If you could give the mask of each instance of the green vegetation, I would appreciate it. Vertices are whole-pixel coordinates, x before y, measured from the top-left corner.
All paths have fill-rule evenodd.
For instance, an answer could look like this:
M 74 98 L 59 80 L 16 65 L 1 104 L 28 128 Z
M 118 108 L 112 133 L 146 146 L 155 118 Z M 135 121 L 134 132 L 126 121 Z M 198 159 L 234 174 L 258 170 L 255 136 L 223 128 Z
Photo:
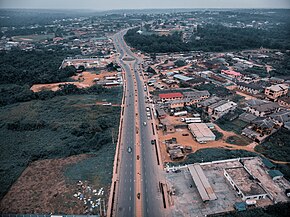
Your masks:
M 155 34 L 149 35 L 148 34 L 144 35 L 137 33 L 137 29 L 129 30 L 125 36 L 126 42 L 136 49 L 149 53 L 155 53 L 176 52 L 198 50 L 216 52 L 231 50 L 240 50 L 264 47 L 274 49 L 280 49 L 285 50 L 290 49 L 289 30 L 288 26 L 286 24 L 267 29 L 241 28 L 236 27 L 234 28 L 228 27 L 218 24 L 209 24 L 202 26 L 198 26 L 197 32 L 188 43 L 182 41 L 181 37 L 181 33 L 176 32 L 171 35 L 165 36 L 159 36 Z M 197 36 L 201 39 L 195 40 L 196 36 Z
M 1 51 L 0 53 L 1 57 L 0 61 L 1 69 L 0 84 L 4 84 L 31 85 L 37 83 L 49 83 L 65 81 L 70 77 L 76 73 L 76 69 L 73 67 L 68 67 L 64 69 L 59 69 L 60 66 L 64 58 L 70 55 L 74 55 L 78 54 L 78 51 L 70 51 L 64 50 L 60 47 L 55 47 L 54 51 L 46 49 L 42 50 L 24 51 L 16 49 L 9 51 Z
M 218 86 L 214 84 L 210 83 L 208 84 L 203 84 L 196 87 L 195 88 L 195 89 L 200 90 L 205 90 L 210 91 L 208 92 L 212 95 L 215 95 L 219 97 L 228 97 L 232 95 L 233 95 L 233 91 L 231 91 L 226 88 L 222 86 Z
M 256 74 L 260 76 L 260 77 L 264 78 L 268 76 L 269 76 L 269 75 L 266 70 L 267 69 L 263 67 L 263 68 L 256 66 L 251 67 L 253 68 L 248 68 L 242 73 L 247 75 Z
M 113 162 L 109 156 L 107 163 L 105 157 L 100 157 L 101 152 L 106 152 L 107 148 L 110 155 L 113 150 L 112 137 L 113 135 L 116 142 L 117 138 L 118 128 L 119 121 L 120 107 L 107 107 L 95 105 L 95 102 L 103 99 L 114 98 L 119 99 L 121 89 L 107 89 L 107 92 L 100 92 L 82 95 L 75 95 L 56 96 L 51 99 L 41 100 L 37 100 L 0 107 L 0 136 L 1 140 L 0 151 L 0 173 L 1 177 L 0 184 L 1 188 L 0 193 L 0 198 L 2 198 L 9 188 L 19 176 L 30 162 L 42 159 L 57 158 L 86 153 L 96 154 L 96 159 L 103 159 L 102 165 L 108 164 L 107 166 Z M 104 177 L 105 180 L 110 178 Z
M 21 42 L 24 41 L 39 42 L 41 41 L 53 39 L 56 36 L 53 34 L 36 34 L 32 35 L 26 35 L 14 36 L 12 37 L 13 41 Z
M 247 123 L 238 119 L 236 119 L 232 121 L 225 119 L 227 118 L 222 117 L 216 121 L 216 125 L 217 123 L 219 127 L 226 131 L 232 131 L 238 134 L 241 134 L 242 130 L 247 126 Z
M 260 153 L 271 159 L 279 161 L 285 161 L 290 162 L 290 155 L 289 157 L 290 149 L 290 134 L 289 130 L 282 128 L 279 131 L 269 137 L 268 141 L 265 142 L 255 147 L 255 150 Z
M 242 157 L 252 157 L 257 156 L 257 154 L 252 152 L 250 152 L 243 150 L 231 150 L 220 148 L 204 148 L 206 149 L 201 149 L 187 156 L 186 160 L 181 163 L 179 162 L 169 163 L 172 165 L 176 166 L 182 164 L 190 164 L 197 163 L 214 161 Z
M 231 136 L 227 138 L 226 141 L 227 143 L 241 146 L 245 146 L 250 144 L 251 142 L 251 140 L 246 137 L 240 136 Z
M 221 139 L 223 137 L 223 133 L 220 132 L 216 130 L 212 130 L 213 134 L 214 133 L 216 137 L 215 141 L 216 139 L 216 141 Z
M 25 102 L 38 99 L 43 100 L 50 99 L 56 96 L 73 95 L 77 94 L 81 95 L 86 94 L 96 94 L 96 99 L 101 100 L 105 97 L 106 101 L 113 103 L 119 103 L 122 97 L 121 91 L 122 87 L 115 87 L 108 89 L 103 87 L 99 85 L 94 85 L 88 88 L 80 89 L 76 86 L 72 84 L 60 85 L 60 89 L 57 91 L 43 91 L 35 93 L 30 90 L 28 85 L 21 86 L 19 85 L 9 84 L 11 85 L 0 85 L 0 107 L 2 106 L 11 104 L 19 102 Z
M 137 33 L 138 29 L 130 29 L 126 34 L 124 38 L 129 45 L 139 50 L 141 50 L 148 53 L 154 53 L 175 52 L 179 52 L 188 50 L 188 46 L 181 40 L 181 34 L 177 32 L 176 32 L 171 35 L 165 36 L 166 35 L 160 36 L 159 36 L 155 34 L 150 35 L 146 34 L 147 35 Z

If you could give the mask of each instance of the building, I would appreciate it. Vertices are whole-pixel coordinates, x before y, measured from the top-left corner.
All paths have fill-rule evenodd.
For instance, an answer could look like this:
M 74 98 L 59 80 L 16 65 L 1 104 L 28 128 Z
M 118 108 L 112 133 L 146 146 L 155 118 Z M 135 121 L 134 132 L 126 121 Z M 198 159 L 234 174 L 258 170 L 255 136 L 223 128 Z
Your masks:
M 184 98 L 186 101 L 186 105 L 190 105 L 195 104 L 210 97 L 210 93 L 207 91 L 187 91 L 189 92 L 184 92 L 183 94 Z
M 281 106 L 285 107 L 290 108 L 290 98 L 289 94 L 286 96 L 282 96 L 282 97 L 278 99 L 278 104 Z
M 185 106 L 185 102 L 187 102 L 183 99 L 178 99 L 180 100 L 173 100 L 169 102 L 168 101 L 169 106 L 171 109 L 178 108 L 183 108 Z
M 201 143 L 205 143 L 209 141 L 214 141 L 216 137 L 215 135 L 208 127 L 205 123 L 191 123 L 193 124 L 189 124 L 188 127 L 189 130 L 195 138 L 197 142 Z
M 283 172 L 282 174 L 279 170 L 269 170 L 268 173 L 273 180 L 275 180 L 283 178 L 284 174 L 283 176 Z
M 237 82 L 237 88 L 241 90 L 242 91 L 247 92 L 247 93 L 255 95 L 261 93 L 263 88 L 262 87 L 258 85 L 253 83 Z
M 270 135 L 274 129 L 275 127 L 276 129 L 276 124 L 271 119 L 265 118 L 261 118 L 263 119 L 257 119 L 254 121 L 253 122 L 253 130 L 254 130 L 259 133 L 259 134 L 263 136 L 264 135 Z
M 267 194 L 266 192 L 259 183 L 255 180 L 253 176 L 245 167 L 241 166 L 242 167 L 225 168 L 224 171 L 224 175 L 229 182 L 232 186 L 237 192 L 238 195 L 245 201 L 251 199 L 255 199 L 257 200 L 266 198 Z
M 211 97 L 198 103 L 197 106 L 197 107 L 201 107 L 206 109 L 207 111 L 208 107 L 209 106 L 221 100 L 219 97 L 215 96 L 214 96 L 212 97 Z
M 280 125 L 281 126 L 285 123 L 290 121 L 290 111 L 288 110 L 282 110 L 280 111 L 270 115 L 269 117 L 276 123 Z
M 207 110 L 209 115 L 215 120 L 219 119 L 221 117 L 226 114 L 230 111 L 235 109 L 237 106 L 237 104 L 231 101 L 222 100 L 220 101 L 208 106 L 208 110 Z
M 176 93 L 165 93 L 159 94 L 159 98 L 162 102 L 174 100 L 179 100 L 183 98 L 183 97 L 182 93 L 178 92 L 174 92 Z
M 243 77 L 242 76 L 242 74 L 238 72 L 231 70 L 221 70 L 221 74 L 224 74 L 230 77 L 238 79 L 237 78 Z
M 180 81 L 187 82 L 193 79 L 193 78 L 188 77 L 183 75 L 177 74 L 176 74 L 172 77 L 175 79 L 179 80 Z
M 288 91 L 289 86 L 285 84 L 277 84 L 275 85 L 271 85 L 271 86 L 266 88 L 265 90 L 265 94 L 268 98 L 273 100 L 275 101 L 280 97 L 285 95 L 289 92 Z
M 206 201 L 216 200 L 217 198 L 217 197 L 209 182 L 204 173 L 200 165 L 201 164 L 193 164 L 188 166 L 188 169 L 194 182 L 197 187 L 199 193 L 204 203 Z
M 260 103 L 256 105 L 250 106 L 249 106 L 247 111 L 259 117 L 264 117 L 271 114 L 276 112 L 279 111 L 280 108 L 278 104 L 277 103 L 269 102 L 263 102 L 265 103 Z

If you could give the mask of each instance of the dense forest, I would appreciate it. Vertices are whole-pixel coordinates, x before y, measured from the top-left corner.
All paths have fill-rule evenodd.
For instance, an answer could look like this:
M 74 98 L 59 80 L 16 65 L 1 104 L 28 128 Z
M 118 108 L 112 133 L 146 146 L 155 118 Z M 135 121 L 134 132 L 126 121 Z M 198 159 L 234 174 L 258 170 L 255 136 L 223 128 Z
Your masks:
M 268 48 L 285 50 L 290 48 L 290 28 L 287 26 L 280 26 L 266 30 L 250 28 L 232 28 L 217 24 L 216 25 L 210 24 L 202 26 L 198 26 L 197 33 L 195 33 L 189 42 L 183 42 L 181 38 L 181 33 L 175 32 L 171 35 L 165 36 L 161 36 L 154 34 L 149 35 L 147 34 L 141 34 L 137 33 L 137 29 L 130 29 L 125 36 L 125 40 L 133 47 L 148 53 L 154 53 L 177 52 L 195 50 L 201 50 L 206 52 L 210 51 L 215 52 L 231 50 L 239 50 L 257 48 L 263 47 Z
M 23 84 L 31 85 L 37 83 L 50 83 L 64 81 L 69 77 L 76 73 L 75 67 L 69 67 L 65 69 L 59 69 L 60 66 L 64 58 L 68 56 L 73 56 L 79 53 L 76 51 L 64 50 L 60 47 L 55 47 L 55 50 L 44 49 L 40 50 L 25 51 L 17 49 L 14 49 L 10 51 L 1 51 L 0 54 L 1 56 L 0 61 L 1 69 L 0 84 L 12 84 L 25 85 Z

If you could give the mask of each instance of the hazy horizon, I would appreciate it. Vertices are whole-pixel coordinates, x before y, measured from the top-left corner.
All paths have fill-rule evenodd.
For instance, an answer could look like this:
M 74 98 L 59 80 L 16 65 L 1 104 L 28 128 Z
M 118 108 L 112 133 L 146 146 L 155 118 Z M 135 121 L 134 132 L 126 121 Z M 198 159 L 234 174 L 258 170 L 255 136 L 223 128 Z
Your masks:
M 139 9 L 200 9 L 204 8 L 223 9 L 253 8 L 270 9 L 290 9 L 290 0 L 234 0 L 236 1 L 228 0 L 206 0 L 202 1 L 196 0 L 148 0 L 145 2 L 140 2 L 133 0 L 124 0 L 120 1 L 116 0 L 84 0 L 80 1 L 62 0 L 17 0 L 1 0 L 0 5 L 0 9 L 70 9 L 91 10 L 95 10 L 102 11 L 106 10 Z

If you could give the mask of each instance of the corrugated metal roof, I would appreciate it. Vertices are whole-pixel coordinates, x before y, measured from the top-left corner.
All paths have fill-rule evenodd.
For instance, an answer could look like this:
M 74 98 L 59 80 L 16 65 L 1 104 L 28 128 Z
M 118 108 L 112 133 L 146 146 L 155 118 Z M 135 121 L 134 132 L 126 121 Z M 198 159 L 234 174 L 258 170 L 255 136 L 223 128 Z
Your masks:
M 159 97 L 162 98 L 170 98 L 183 97 L 183 95 L 181 93 L 177 92 L 175 93 L 167 93 L 159 94 Z
M 173 76 L 175 78 L 180 80 L 187 81 L 194 79 L 183 75 L 177 74 Z
M 204 173 L 200 165 L 198 164 L 192 164 L 194 165 L 189 165 L 188 168 L 194 181 L 196 185 L 200 195 L 203 201 L 214 200 L 218 199 L 217 198 Z
M 215 136 L 205 123 L 191 123 L 193 124 L 189 124 L 188 126 L 190 130 L 194 135 L 195 136 L 197 141 L 207 140 L 214 140 L 215 138 Z

